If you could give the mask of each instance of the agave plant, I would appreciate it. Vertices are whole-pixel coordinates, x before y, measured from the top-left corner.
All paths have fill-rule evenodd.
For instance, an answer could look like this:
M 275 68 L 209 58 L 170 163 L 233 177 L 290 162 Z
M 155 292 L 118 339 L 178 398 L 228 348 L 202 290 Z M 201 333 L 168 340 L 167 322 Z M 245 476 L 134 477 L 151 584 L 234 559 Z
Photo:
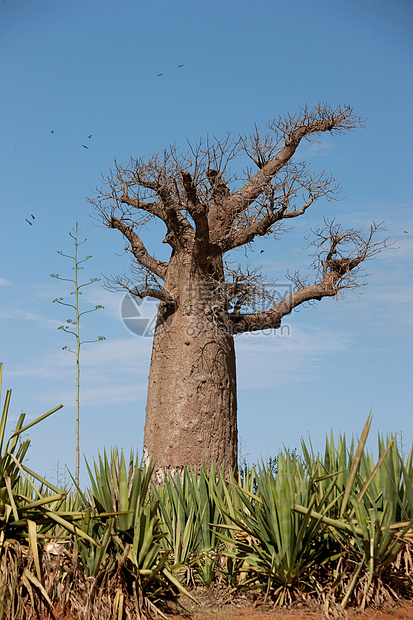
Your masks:
M 98 463 L 94 462 L 93 470 L 86 462 L 91 484 L 90 493 L 90 505 L 92 512 L 98 511 L 101 517 L 109 514 L 114 517 L 105 523 L 101 519 L 91 517 L 89 521 L 84 523 L 84 528 L 99 544 L 94 553 L 87 541 L 79 540 L 79 552 L 91 575 L 96 575 L 101 571 L 117 567 L 118 572 L 122 566 L 130 575 L 135 588 L 139 588 L 143 599 L 147 603 L 152 593 L 161 588 L 166 593 L 171 587 L 187 593 L 175 575 L 169 560 L 170 552 L 160 544 L 165 535 L 161 525 L 159 502 L 149 490 L 154 466 L 140 463 L 135 458 L 132 450 L 127 464 L 123 453 L 114 448 L 109 458 L 105 451 L 103 457 L 99 455 Z M 87 497 L 81 493 L 82 500 L 87 503 Z
M 365 454 L 365 446 L 371 423 L 370 415 L 365 425 L 355 452 L 353 442 L 346 458 L 343 449 L 344 443 L 340 442 L 335 457 L 332 449 L 327 452 L 328 458 L 322 463 L 317 461 L 317 472 L 324 471 L 325 475 L 315 481 L 318 490 L 330 480 L 328 492 L 324 488 L 324 496 L 328 502 L 322 514 L 312 508 L 309 513 L 306 506 L 295 503 L 294 510 L 328 526 L 330 533 L 342 546 L 341 579 L 336 580 L 336 591 L 341 590 L 341 605 L 344 609 L 353 596 L 363 608 L 373 595 L 380 601 L 380 594 L 387 589 L 381 576 L 406 547 L 406 534 L 412 531 L 413 522 L 412 499 L 411 453 L 405 466 L 394 437 L 387 440 L 387 446 L 379 436 L 379 457 L 375 465 L 371 455 Z M 307 453 L 306 458 L 308 466 L 312 463 Z M 339 466 L 343 469 L 334 472 L 330 470 Z M 333 440 L 329 446 L 334 447 Z
M 21 436 L 33 426 L 39 423 L 60 409 L 62 405 L 55 408 L 28 424 L 24 424 L 26 414 L 21 414 L 11 435 L 6 440 L 6 428 L 12 390 L 7 390 L 0 421 L 0 565 L 1 569 L 0 584 L 0 620 L 6 614 L 14 613 L 13 608 L 19 610 L 22 606 L 22 594 L 23 590 L 29 593 L 32 603 L 36 592 L 51 606 L 51 602 L 42 583 L 42 574 L 39 550 L 39 541 L 47 538 L 56 526 L 80 537 L 89 538 L 89 536 L 73 523 L 80 515 L 60 511 L 66 494 L 24 465 L 23 461 L 30 444 L 30 439 L 20 441 Z M 2 364 L 0 364 L 0 391 L 1 393 Z M 90 543 L 95 544 L 94 540 L 90 537 Z
M 119 454 L 118 450 L 114 447 L 109 459 L 105 450 L 103 456 L 98 455 L 98 464 L 94 460 L 93 471 L 86 461 L 91 487 L 90 493 L 93 507 L 99 512 L 118 512 L 116 522 L 118 530 L 123 532 L 130 542 L 132 540 L 137 511 L 150 501 L 149 490 L 153 469 L 152 465 L 146 466 L 141 462 L 135 461 L 133 450 L 130 454 L 127 466 L 123 451 Z
M 216 575 L 222 553 L 222 542 L 218 535 L 218 527 L 226 521 L 225 512 L 231 512 L 231 501 L 228 491 L 223 468 L 217 475 L 213 461 L 209 470 L 204 464 L 199 470 L 186 467 L 181 472 L 167 473 L 165 477 L 165 485 L 160 488 L 154 487 L 154 492 L 158 498 L 163 527 L 166 534 L 163 545 L 172 551 L 176 570 L 182 569 L 181 573 L 185 574 L 187 583 L 194 583 L 196 578 L 206 587 L 210 586 Z M 226 503 L 229 498 L 230 504 Z
M 199 545 L 196 570 L 204 586 L 210 586 L 214 578 L 218 557 L 219 559 L 218 548 L 220 543 L 215 525 L 222 522 L 221 512 L 216 500 L 217 496 L 222 497 L 225 486 L 224 469 L 217 476 L 214 463 L 212 463 L 209 472 L 204 464 L 199 472 L 195 469 L 191 470 L 188 480 L 188 485 L 190 500 L 194 507 L 197 521 Z
M 360 480 L 349 499 L 348 513 L 344 515 L 353 529 L 353 537 L 342 542 L 348 551 L 350 558 L 357 563 L 359 574 L 365 574 L 362 587 L 356 588 L 357 578 L 354 577 L 342 601 L 343 608 L 354 591 L 358 596 L 360 605 L 363 609 L 369 598 L 375 598 L 378 602 L 382 593 L 387 591 L 386 579 L 382 576 L 406 547 L 406 534 L 411 531 L 413 524 L 413 513 L 411 501 L 413 491 L 412 479 L 409 475 L 410 464 L 405 467 L 394 437 L 388 437 L 386 442 L 379 435 L 379 455 L 376 465 L 371 456 L 367 457 L 364 450 L 360 456 Z M 411 454 L 409 460 L 411 464 Z
M 171 550 L 175 572 L 181 572 L 186 578 L 187 584 L 193 583 L 193 573 L 197 560 L 200 547 L 200 534 L 201 523 L 194 501 L 192 503 L 189 483 L 190 475 L 188 468 L 184 468 L 181 476 L 179 471 L 174 472 L 167 472 L 165 476 L 165 484 L 160 487 L 154 485 L 153 491 L 158 500 L 164 534 L 163 548 Z
M 280 605 L 292 600 L 300 588 L 312 588 L 311 581 L 312 570 L 316 562 L 323 560 L 323 547 L 317 544 L 324 528 L 320 520 L 311 520 L 310 513 L 317 499 L 309 484 L 304 465 L 295 454 L 278 454 L 276 476 L 264 465 L 259 467 L 256 479 L 257 493 L 255 494 L 241 487 L 236 488 L 239 500 L 244 507 L 236 509 L 236 514 L 231 514 L 232 525 L 227 524 L 225 528 L 236 533 L 232 538 L 222 536 L 234 549 L 229 555 L 242 561 L 246 573 L 245 578 L 237 587 L 251 586 L 266 589 L 265 602 L 270 594 L 275 603 Z M 293 508 L 298 499 L 306 509 L 304 514 L 294 512 Z

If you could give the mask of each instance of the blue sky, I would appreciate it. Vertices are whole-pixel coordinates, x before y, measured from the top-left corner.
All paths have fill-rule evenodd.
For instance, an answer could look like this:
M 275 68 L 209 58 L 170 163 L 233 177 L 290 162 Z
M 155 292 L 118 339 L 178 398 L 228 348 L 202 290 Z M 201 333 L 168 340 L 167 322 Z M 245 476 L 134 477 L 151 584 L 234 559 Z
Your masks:
M 342 184 L 341 202 L 316 204 L 281 241 L 260 240 L 249 260 L 261 264 L 269 279 L 284 280 L 286 271 L 307 271 L 311 261 L 304 238 L 328 216 L 351 227 L 367 229 L 372 220 L 384 221 L 397 249 L 386 251 L 368 265 L 368 286 L 340 301 L 327 300 L 289 316 L 284 334 L 240 336 L 237 340 L 240 444 L 243 456 L 251 462 L 275 454 L 284 445 L 294 448 L 310 434 L 315 449 L 322 449 L 327 432 L 359 433 L 371 408 L 373 415 L 371 446 L 377 433 L 402 432 L 404 450 L 413 442 L 411 359 L 413 314 L 412 308 L 413 204 L 412 192 L 413 6 L 411 0 L 248 0 L 116 0 L 3 0 L 0 4 L 0 129 L 1 185 L 0 358 L 4 364 L 3 386 L 12 388 L 11 421 L 24 411 L 31 420 L 61 403 L 65 407 L 32 431 L 28 465 L 55 481 L 57 466 L 74 468 L 74 358 L 61 348 L 74 343 L 58 328 L 71 314 L 51 301 L 58 296 L 70 300 L 70 286 L 49 277 L 52 272 L 70 278 L 70 262 L 57 254 L 58 249 L 69 255 L 74 249 L 69 233 L 79 221 L 84 255 L 92 255 L 81 275 L 84 280 L 122 272 L 128 265 L 120 233 L 98 225 L 86 200 L 116 159 L 121 163 L 174 144 L 182 148 L 204 136 L 251 132 L 255 123 L 263 129 L 270 119 L 325 101 L 332 105 L 349 104 L 367 121 L 365 129 L 303 145 L 297 157 L 310 161 L 313 171 L 327 170 Z M 106 341 L 85 346 L 82 355 L 81 450 L 90 461 L 100 450 L 114 446 L 141 451 L 151 339 L 132 335 L 123 324 L 119 313 L 122 296 L 100 288 L 102 282 L 86 288 L 82 301 L 84 310 L 102 303 L 106 309 L 85 316 L 82 325 L 87 340 L 104 334 Z M 146 231 L 148 246 L 158 252 L 162 229 Z

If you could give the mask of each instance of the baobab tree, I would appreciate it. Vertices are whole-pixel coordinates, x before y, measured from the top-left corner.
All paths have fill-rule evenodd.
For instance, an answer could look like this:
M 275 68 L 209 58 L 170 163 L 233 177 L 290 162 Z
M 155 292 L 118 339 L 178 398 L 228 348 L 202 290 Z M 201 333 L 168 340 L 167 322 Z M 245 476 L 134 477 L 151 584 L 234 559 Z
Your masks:
M 111 279 L 111 286 L 138 298 L 151 297 L 159 300 L 149 378 L 143 454 L 154 459 L 159 480 L 164 470 L 214 461 L 227 467 L 237 467 L 237 403 L 234 335 L 281 326 L 282 318 L 302 304 L 334 296 L 365 283 L 361 264 L 376 255 L 386 244 L 386 240 L 376 241 L 376 233 L 382 226 L 373 223 L 366 235 L 357 230 L 345 230 L 333 221 L 325 220 L 325 227 L 314 232 L 315 276 L 311 282 L 297 274 L 291 278 L 292 290 L 286 297 L 269 299 L 261 271 L 227 261 L 230 252 L 271 234 L 277 240 L 284 231 L 286 223 L 305 214 L 318 199 L 335 199 L 340 187 L 327 173 L 311 174 L 306 163 L 296 161 L 295 156 L 301 142 L 323 133 L 339 134 L 361 127 L 364 121 L 348 106 L 333 109 L 323 103 L 312 109 L 302 108 L 299 113 L 271 121 L 264 135 L 255 127 L 251 135 L 203 141 L 183 152 L 173 146 L 158 154 L 142 159 L 131 159 L 126 166 L 116 163 L 91 201 L 106 226 L 118 230 L 126 240 L 132 261 L 131 273 Z M 140 230 L 156 218 L 165 225 L 164 243 L 170 246 L 169 261 L 158 260 L 145 245 Z M 239 161 L 250 166 L 241 173 L 233 168 Z M 266 305 L 259 304 L 266 294 Z

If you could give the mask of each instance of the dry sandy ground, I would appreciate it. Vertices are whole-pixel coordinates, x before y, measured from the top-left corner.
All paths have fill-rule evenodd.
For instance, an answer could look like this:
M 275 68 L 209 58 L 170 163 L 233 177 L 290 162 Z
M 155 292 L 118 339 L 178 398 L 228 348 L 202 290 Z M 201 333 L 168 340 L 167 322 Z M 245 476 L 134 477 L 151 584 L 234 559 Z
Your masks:
M 302 620 L 413 620 L 413 601 L 404 601 L 403 603 L 392 606 L 389 605 L 385 608 L 380 610 L 370 608 L 362 612 L 352 609 L 333 615 L 326 616 L 321 609 L 311 608 L 304 607 L 292 610 L 277 609 L 264 612 L 260 608 L 244 607 L 241 609 L 230 605 L 223 608 L 205 608 L 190 615 L 167 615 L 168 620 Z M 56 620 L 76 620 L 70 613 L 62 613 L 59 609 L 55 609 Z
M 264 612 L 256 608 L 249 608 L 237 609 L 230 606 L 220 609 L 206 609 L 195 613 L 191 616 L 191 620 L 301 620 L 322 620 L 335 617 L 333 615 L 327 616 L 323 614 L 322 610 L 313 608 L 301 608 L 293 610 L 284 610 L 278 609 L 270 611 Z M 368 609 L 363 612 L 350 609 L 341 615 L 341 619 L 354 620 L 413 620 L 413 601 L 407 601 L 399 605 L 392 606 L 388 605 L 385 609 L 380 610 L 376 609 Z M 183 616 L 167 616 L 172 620 L 183 620 Z

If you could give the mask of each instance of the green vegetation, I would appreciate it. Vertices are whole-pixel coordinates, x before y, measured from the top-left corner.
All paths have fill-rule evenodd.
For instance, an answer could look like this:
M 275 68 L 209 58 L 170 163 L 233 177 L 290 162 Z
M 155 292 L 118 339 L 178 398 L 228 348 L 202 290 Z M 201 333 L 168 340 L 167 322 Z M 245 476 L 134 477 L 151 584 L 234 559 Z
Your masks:
M 413 596 L 413 451 L 402 455 L 394 438 L 379 436 L 377 460 L 365 448 L 371 420 L 369 416 L 359 441 L 347 444 L 345 437 L 327 437 L 324 454 L 315 454 L 311 445 L 302 444 L 302 457 L 291 451 L 280 452 L 272 463 L 243 468 L 242 475 L 225 478 L 224 471 L 184 469 L 182 473 L 167 472 L 163 487 L 152 484 L 153 467 L 138 461 L 132 451 L 128 459 L 116 449 L 87 465 L 90 481 L 85 491 L 77 485 L 77 494 L 52 485 L 23 465 L 30 441 L 19 442 L 22 433 L 61 408 L 57 407 L 26 426 L 23 413 L 7 441 L 6 429 L 11 393 L 6 393 L 0 426 L 0 620 L 27 619 L 33 611 L 52 619 L 52 609 L 70 610 L 74 617 L 87 617 L 92 620 L 130 617 L 149 618 L 187 595 L 196 600 L 199 590 L 219 584 L 229 596 L 240 591 L 256 597 L 265 605 L 286 605 L 305 599 L 320 602 L 325 608 L 378 605 L 389 599 Z

